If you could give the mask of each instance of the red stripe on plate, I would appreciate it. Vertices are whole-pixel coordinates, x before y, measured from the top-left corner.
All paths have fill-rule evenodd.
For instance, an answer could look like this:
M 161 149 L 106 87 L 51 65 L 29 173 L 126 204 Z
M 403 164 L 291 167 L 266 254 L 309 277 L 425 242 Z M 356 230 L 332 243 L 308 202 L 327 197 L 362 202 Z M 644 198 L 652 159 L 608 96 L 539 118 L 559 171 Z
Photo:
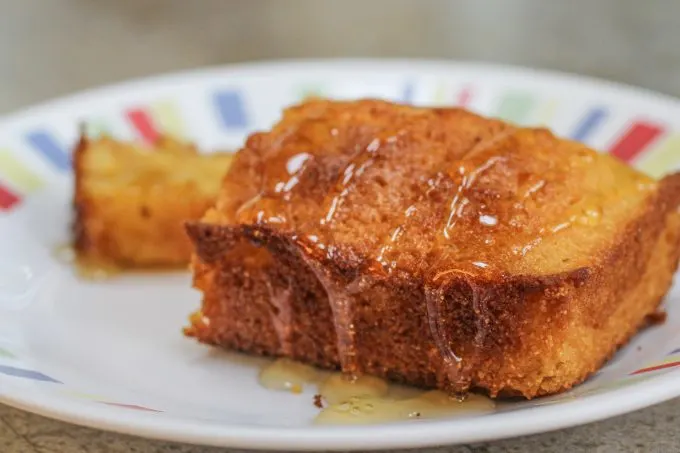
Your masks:
M 0 184 L 0 210 L 8 210 L 18 203 L 20 200 L 19 196 L 6 187 Z
M 626 131 L 612 146 L 609 151 L 609 153 L 626 162 L 629 162 L 637 156 L 653 141 L 661 135 L 664 131 L 662 127 L 650 123 L 642 122 L 635 122 Z
M 470 102 L 472 95 L 472 91 L 470 87 L 464 87 L 458 94 L 456 102 L 457 106 L 464 107 L 468 106 Z
M 149 143 L 154 143 L 159 139 L 160 135 L 157 130 L 150 115 L 145 111 L 141 109 L 132 109 L 127 112 L 126 115 L 135 128 L 142 139 Z
M 153 412 L 161 412 L 161 411 L 142 406 L 131 404 L 116 403 L 110 402 L 101 401 L 101 403 L 111 406 L 137 410 Z
M 669 368 L 680 366 L 680 361 L 675 361 L 677 362 L 672 362 L 663 364 L 656 366 L 640 369 L 632 373 L 631 374 L 631 375 L 635 375 L 650 372 L 659 370 Z

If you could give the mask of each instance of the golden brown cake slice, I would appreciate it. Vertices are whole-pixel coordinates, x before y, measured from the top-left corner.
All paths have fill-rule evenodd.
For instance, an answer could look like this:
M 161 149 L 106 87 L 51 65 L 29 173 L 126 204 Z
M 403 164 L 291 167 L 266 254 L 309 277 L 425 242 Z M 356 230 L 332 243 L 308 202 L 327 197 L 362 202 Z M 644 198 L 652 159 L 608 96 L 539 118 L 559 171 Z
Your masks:
M 117 141 L 107 137 L 94 140 L 82 137 L 74 153 L 75 187 L 74 204 L 75 208 L 74 243 L 80 262 L 96 268 L 126 267 L 173 266 L 189 263 L 191 246 L 183 226 L 184 221 L 199 219 L 215 201 L 223 177 L 232 159 L 230 154 L 198 154 L 194 147 L 168 139 L 163 139 L 150 148 Z
M 653 315 L 671 284 L 680 252 L 680 174 L 656 182 L 607 155 L 597 153 L 580 144 L 554 137 L 548 130 L 520 128 L 459 109 L 416 108 L 378 101 L 336 102 L 316 100 L 288 109 L 272 131 L 251 135 L 227 175 L 216 207 L 187 227 L 197 252 L 193 262 L 195 286 L 203 292 L 203 305 L 186 333 L 205 343 L 259 354 L 285 356 L 324 367 L 340 367 L 348 373 L 366 373 L 420 386 L 460 391 L 476 387 L 495 395 L 521 395 L 527 398 L 564 391 L 593 373 Z

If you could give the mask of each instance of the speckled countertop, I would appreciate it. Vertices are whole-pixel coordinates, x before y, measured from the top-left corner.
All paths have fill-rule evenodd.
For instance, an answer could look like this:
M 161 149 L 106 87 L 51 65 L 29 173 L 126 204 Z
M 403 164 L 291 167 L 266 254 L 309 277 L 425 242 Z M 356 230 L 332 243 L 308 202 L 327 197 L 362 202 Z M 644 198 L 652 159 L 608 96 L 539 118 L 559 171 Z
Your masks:
M 544 0 L 462 0 L 458 1 L 432 0 L 345 0 L 340 2 L 253 0 L 204 0 L 191 2 L 180 0 L 0 0 L 0 115 L 35 102 L 82 89 L 149 74 L 254 59 L 305 57 L 373 56 L 476 59 L 569 71 L 617 80 L 680 96 L 680 26 L 680 2 L 673 0 L 573 0 L 569 2 L 548 2 Z M 446 448 L 436 451 L 465 452 L 680 452 L 680 399 L 591 425 L 534 436 L 479 445 Z M 46 453 L 173 452 L 196 453 L 224 451 L 141 439 L 69 425 L 0 405 L 0 453 Z

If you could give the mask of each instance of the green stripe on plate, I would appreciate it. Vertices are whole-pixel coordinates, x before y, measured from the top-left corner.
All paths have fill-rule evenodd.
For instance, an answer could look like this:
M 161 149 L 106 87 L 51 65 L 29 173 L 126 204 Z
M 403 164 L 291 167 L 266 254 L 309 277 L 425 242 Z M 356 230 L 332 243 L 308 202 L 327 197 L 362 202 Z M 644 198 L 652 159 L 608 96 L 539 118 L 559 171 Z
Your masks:
M 501 97 L 496 114 L 496 116 L 506 121 L 517 123 L 522 123 L 526 121 L 536 102 L 534 98 L 531 94 L 523 92 L 509 92 Z

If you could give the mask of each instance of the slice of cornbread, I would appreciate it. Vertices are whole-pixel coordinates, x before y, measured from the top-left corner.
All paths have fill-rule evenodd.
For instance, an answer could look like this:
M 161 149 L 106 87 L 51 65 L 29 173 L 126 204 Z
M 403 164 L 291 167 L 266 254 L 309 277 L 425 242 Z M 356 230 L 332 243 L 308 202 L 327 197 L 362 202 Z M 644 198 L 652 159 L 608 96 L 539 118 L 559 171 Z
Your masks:
M 75 219 L 73 227 L 74 245 L 79 261 L 95 266 L 138 267 L 154 267 L 175 266 L 188 263 L 192 249 L 183 225 L 185 221 L 199 219 L 208 207 L 214 205 L 223 177 L 233 157 L 228 153 L 201 154 L 192 146 L 169 139 L 161 139 L 152 147 L 120 142 L 110 138 L 87 139 L 83 135 L 74 152 L 75 193 L 74 197 Z

